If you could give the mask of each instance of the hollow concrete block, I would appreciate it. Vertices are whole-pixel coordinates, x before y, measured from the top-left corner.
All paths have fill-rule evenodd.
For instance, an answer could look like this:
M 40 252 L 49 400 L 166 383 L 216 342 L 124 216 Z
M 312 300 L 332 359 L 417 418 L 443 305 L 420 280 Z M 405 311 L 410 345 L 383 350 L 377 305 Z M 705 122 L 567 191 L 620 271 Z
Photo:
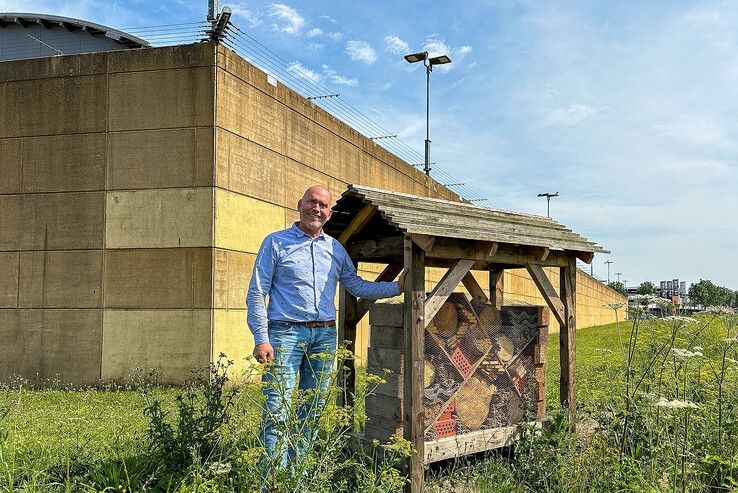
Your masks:
M 99 250 L 89 250 L 85 251 L 64 251 L 20 252 L 19 294 L 19 307 L 24 308 L 97 308 L 102 306 L 102 274 L 103 252 Z

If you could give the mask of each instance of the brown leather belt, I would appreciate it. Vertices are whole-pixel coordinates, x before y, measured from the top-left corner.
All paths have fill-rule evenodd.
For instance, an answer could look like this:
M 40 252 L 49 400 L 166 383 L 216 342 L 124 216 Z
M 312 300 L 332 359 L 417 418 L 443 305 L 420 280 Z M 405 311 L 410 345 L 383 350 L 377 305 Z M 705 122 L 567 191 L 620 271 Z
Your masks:
M 327 321 L 318 321 L 304 322 L 304 326 L 305 325 L 309 327 L 334 327 L 336 324 L 335 320 L 329 320 Z

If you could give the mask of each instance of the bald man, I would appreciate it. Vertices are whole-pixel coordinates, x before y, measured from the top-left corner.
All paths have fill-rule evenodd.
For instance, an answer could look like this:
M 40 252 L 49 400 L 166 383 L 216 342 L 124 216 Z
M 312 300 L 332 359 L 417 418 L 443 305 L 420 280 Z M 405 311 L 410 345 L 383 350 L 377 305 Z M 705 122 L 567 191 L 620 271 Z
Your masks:
M 361 279 L 357 274 L 354 264 L 341 244 L 323 232 L 323 227 L 332 215 L 331 194 L 323 185 L 312 185 L 297 203 L 300 219 L 289 228 L 268 235 L 263 242 L 256 259 L 247 297 L 248 314 L 247 321 L 255 341 L 254 356 L 261 362 L 271 362 L 263 376 L 266 403 L 260 435 L 266 449 L 269 469 L 286 465 L 309 447 L 317 429 L 317 422 L 324 403 L 321 392 L 305 393 L 313 397 L 300 405 L 298 412 L 302 433 L 295 444 L 284 435 L 293 390 L 299 377 L 299 390 L 326 389 L 332 368 L 333 357 L 310 357 L 316 354 L 332 354 L 336 347 L 336 313 L 334 301 L 338 281 L 355 297 L 374 299 L 396 296 L 403 291 L 404 271 L 396 282 L 372 282 Z

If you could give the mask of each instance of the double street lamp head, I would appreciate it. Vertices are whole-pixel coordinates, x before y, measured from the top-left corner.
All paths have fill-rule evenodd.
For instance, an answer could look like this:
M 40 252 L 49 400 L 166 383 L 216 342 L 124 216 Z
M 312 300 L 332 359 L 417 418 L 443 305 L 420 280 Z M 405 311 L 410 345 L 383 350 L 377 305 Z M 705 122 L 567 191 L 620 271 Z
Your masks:
M 451 63 L 451 59 L 446 55 L 442 55 L 434 57 L 429 57 L 429 53 L 427 51 L 423 52 L 409 54 L 404 56 L 405 60 L 410 63 L 424 62 L 424 63 L 430 71 L 434 65 L 439 65 Z

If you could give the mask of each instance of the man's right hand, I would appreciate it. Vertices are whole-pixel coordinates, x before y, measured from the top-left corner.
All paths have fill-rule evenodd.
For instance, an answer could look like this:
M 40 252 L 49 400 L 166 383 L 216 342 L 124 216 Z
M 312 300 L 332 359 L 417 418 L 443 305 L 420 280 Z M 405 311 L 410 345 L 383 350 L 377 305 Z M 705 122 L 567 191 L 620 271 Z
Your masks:
M 261 363 L 266 363 L 272 361 L 274 358 L 274 350 L 272 346 L 269 342 L 265 342 L 255 346 L 253 353 L 254 357 Z

